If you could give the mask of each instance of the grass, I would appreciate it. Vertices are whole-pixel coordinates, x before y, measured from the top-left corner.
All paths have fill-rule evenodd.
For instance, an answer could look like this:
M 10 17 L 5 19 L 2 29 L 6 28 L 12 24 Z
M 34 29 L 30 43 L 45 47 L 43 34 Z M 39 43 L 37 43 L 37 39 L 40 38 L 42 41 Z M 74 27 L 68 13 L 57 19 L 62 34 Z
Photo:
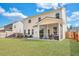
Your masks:
M 74 40 L 64 39 L 63 41 L 59 41 L 47 40 L 34 40 L 24 39 L 10 38 L 6 38 L 4 39 L 0 39 L 0 55 L 5 56 L 64 56 L 75 55 L 79 55 L 79 42 L 73 41 Z
M 73 40 L 71 41 L 70 42 L 70 46 L 71 52 L 71 56 L 79 56 L 79 42 Z

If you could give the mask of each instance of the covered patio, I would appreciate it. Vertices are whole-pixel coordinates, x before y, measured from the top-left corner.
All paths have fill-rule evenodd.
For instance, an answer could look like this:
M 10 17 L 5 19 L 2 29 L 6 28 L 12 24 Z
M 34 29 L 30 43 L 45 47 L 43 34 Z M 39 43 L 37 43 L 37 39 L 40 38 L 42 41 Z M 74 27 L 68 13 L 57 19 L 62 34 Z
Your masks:
M 50 17 L 46 18 L 43 19 L 43 20 L 38 23 L 38 27 L 39 31 L 38 29 L 39 33 L 38 31 L 38 37 L 42 39 L 57 39 L 55 40 L 63 39 L 63 23 L 62 19 L 58 19 Z

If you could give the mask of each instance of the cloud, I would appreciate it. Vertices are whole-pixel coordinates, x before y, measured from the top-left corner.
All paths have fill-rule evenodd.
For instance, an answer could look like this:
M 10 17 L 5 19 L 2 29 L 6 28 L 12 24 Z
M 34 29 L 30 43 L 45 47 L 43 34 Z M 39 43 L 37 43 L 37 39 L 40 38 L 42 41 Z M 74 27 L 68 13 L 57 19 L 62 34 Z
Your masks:
M 37 12 L 44 12 L 44 9 L 36 9 Z
M 36 4 L 38 9 L 40 8 L 43 9 L 55 9 L 59 8 L 58 3 L 38 3 Z
M 50 3 L 37 3 L 37 7 L 39 8 L 48 9 L 52 8 L 52 4 Z
M 20 12 L 20 10 L 18 10 L 18 9 L 14 7 L 15 8 L 9 8 L 11 12 Z
M 73 26 L 79 26 L 79 11 L 76 11 L 72 12 L 70 16 L 67 16 L 67 21 L 68 23 L 72 23 Z
M 53 3 L 38 3 L 36 4 L 37 8 L 36 11 L 39 12 L 44 12 L 45 9 L 52 9 L 52 8 L 56 9 L 58 6 L 59 5 L 55 3 L 51 4 Z
M 56 9 L 61 7 L 65 7 L 63 6 L 69 3 L 38 3 L 36 4 L 38 8 L 49 9 L 53 8 Z M 60 6 L 59 7 L 59 5 L 60 5 Z
M 0 14 L 4 13 L 5 11 L 1 6 L 0 9 Z
M 66 5 L 70 3 L 60 3 L 60 7 L 64 7 Z
M 60 8 L 58 3 L 52 3 L 52 8 L 55 9 Z
M 36 11 L 38 12 L 39 11 L 39 8 L 44 9 L 56 9 L 61 7 L 65 7 L 63 6 L 67 4 L 68 3 L 64 3 L 58 4 L 60 3 L 38 3 L 36 4 L 37 8 Z M 38 10 L 38 11 L 37 11 L 37 10 Z
M 79 19 L 79 11 L 75 11 L 74 13 L 73 11 L 71 18 L 74 18 Z
M 7 13 L 3 13 L 3 16 L 12 17 L 16 17 L 24 18 L 28 17 L 23 14 L 19 12 L 5 12 Z
M 25 15 L 21 12 L 19 12 L 21 11 L 16 8 L 9 8 L 9 10 L 7 12 L 4 8 L 0 7 L 0 15 L 1 15 L 8 18 L 9 19 L 13 21 L 20 20 L 24 18 L 25 18 L 29 17 Z
M 79 21 L 79 11 L 76 11 L 72 12 L 72 15 L 68 17 L 67 16 L 68 21 Z
M 6 12 L 2 13 L 3 16 L 10 17 L 13 19 L 14 17 L 14 19 L 19 18 L 17 19 L 21 18 L 25 18 L 28 17 L 21 12 L 19 12 L 21 11 L 16 8 L 9 8 L 10 10 L 10 12 Z
M 79 22 L 78 22 L 74 25 L 77 27 L 79 27 Z

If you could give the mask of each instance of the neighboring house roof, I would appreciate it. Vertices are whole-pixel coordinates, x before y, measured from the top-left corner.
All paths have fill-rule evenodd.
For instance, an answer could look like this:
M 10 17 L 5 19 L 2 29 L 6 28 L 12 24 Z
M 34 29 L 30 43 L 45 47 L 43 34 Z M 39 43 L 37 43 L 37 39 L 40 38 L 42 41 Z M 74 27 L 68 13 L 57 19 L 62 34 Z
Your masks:
M 20 22 L 22 22 L 22 20 L 19 20 L 15 21 L 9 24 L 3 26 L 6 27 L 12 25 L 15 23 Z
M 5 27 L 0 27 L 0 30 L 3 30 L 4 28 Z
M 0 29 L 0 32 L 5 32 L 4 28 L 2 26 Z
M 10 25 L 12 25 L 12 23 L 6 25 L 3 27 L 6 27 Z
M 7 31 L 12 31 L 12 25 L 14 24 L 9 24 L 5 26 L 4 25 L 4 30 Z
M 5 30 L 0 30 L 0 32 L 5 32 Z

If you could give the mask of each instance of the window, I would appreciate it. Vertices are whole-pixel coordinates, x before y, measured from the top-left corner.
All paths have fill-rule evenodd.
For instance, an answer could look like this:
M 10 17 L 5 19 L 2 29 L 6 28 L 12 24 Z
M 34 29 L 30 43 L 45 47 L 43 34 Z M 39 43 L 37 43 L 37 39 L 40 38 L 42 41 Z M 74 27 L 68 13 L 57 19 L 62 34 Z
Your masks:
M 24 34 L 26 34 L 26 30 L 24 30 Z
M 58 18 L 60 18 L 60 14 L 58 13 L 56 13 L 56 18 L 60 19 Z
M 31 20 L 28 20 L 28 23 L 31 23 Z
M 8 28 L 11 29 L 12 29 L 12 27 Z
M 14 28 L 16 28 L 16 25 L 14 25 Z
M 32 34 L 34 34 L 34 30 L 32 28 Z
M 30 34 L 30 29 L 28 29 L 28 34 Z
M 39 23 L 41 21 L 41 17 L 39 17 L 38 19 Z

